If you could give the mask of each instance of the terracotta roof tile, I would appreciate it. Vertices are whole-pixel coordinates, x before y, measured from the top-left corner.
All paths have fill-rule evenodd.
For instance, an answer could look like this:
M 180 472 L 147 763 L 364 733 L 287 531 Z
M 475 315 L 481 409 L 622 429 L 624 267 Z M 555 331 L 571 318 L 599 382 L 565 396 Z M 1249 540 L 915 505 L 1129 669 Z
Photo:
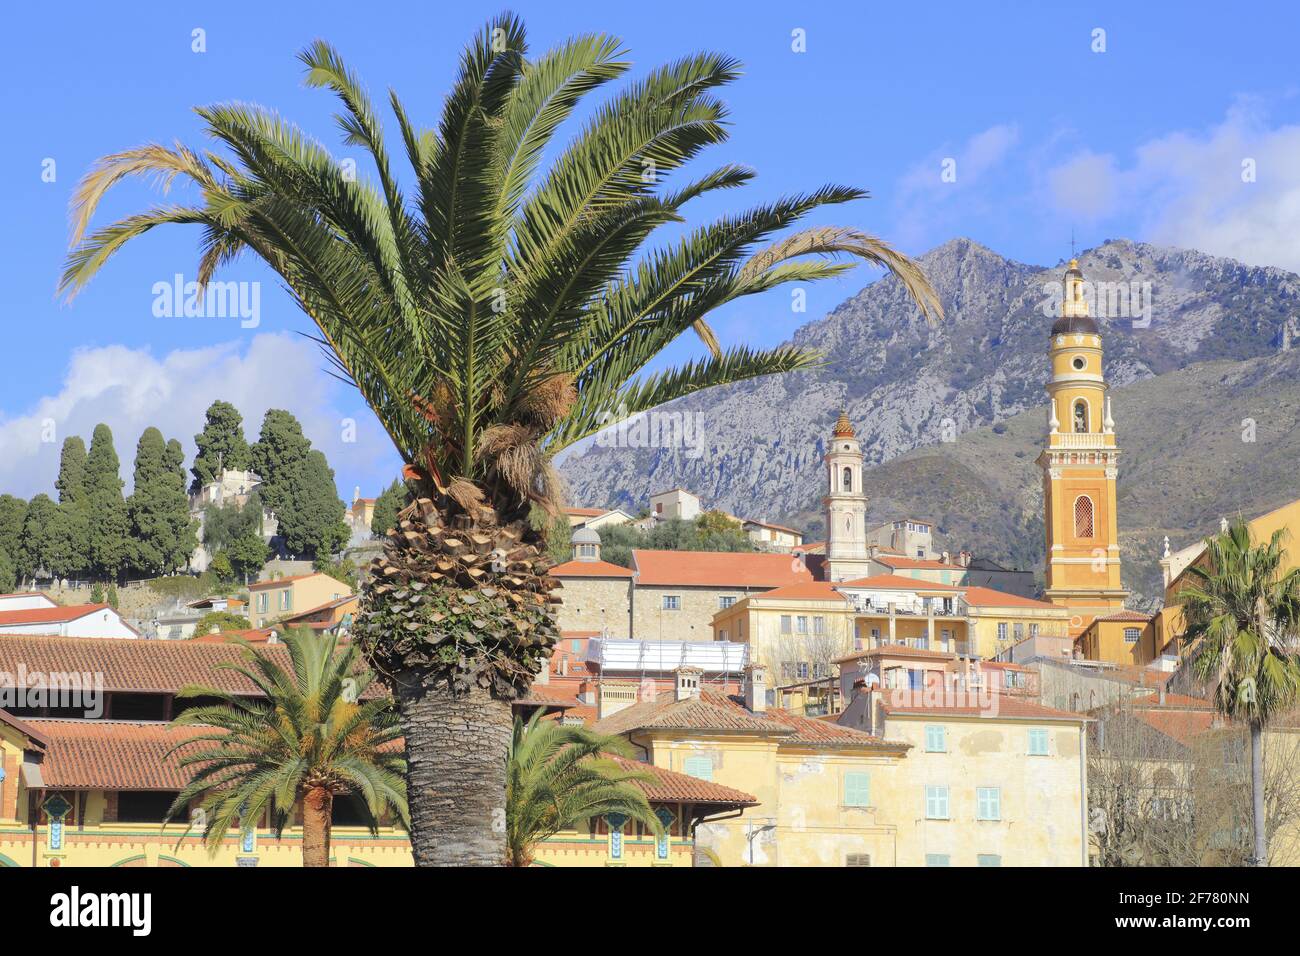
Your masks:
M 650 802 L 709 804 L 743 806 L 757 805 L 758 800 L 750 794 L 716 783 L 615 755 L 609 755 L 610 759 L 627 769 L 649 773 L 656 778 L 655 782 L 638 783 Z
M 1044 601 L 1033 599 L 980 586 L 967 586 L 965 590 L 965 599 L 968 604 L 975 606 L 1019 607 L 1059 610 L 1066 613 L 1065 607 Z
M 550 569 L 550 575 L 556 577 L 595 577 L 618 578 L 631 578 L 633 574 L 632 570 L 604 561 L 589 561 L 573 560 L 555 566 Z
M 975 706 L 955 706 L 927 703 L 928 691 L 918 691 L 914 694 L 905 690 L 890 690 L 883 692 L 882 707 L 888 716 L 929 716 L 984 717 L 990 719 L 1021 719 L 1078 722 L 1083 723 L 1090 719 L 1085 715 L 1051 708 L 1020 698 L 998 694 L 993 706 L 986 708 Z M 914 703 L 907 699 L 912 695 L 921 699 Z
M 788 554 L 735 552 L 694 552 L 633 549 L 633 563 L 638 573 L 639 586 L 688 586 L 754 588 L 770 589 L 813 580 L 811 573 L 799 561 Z
M 930 591 L 936 590 L 958 592 L 965 589 L 961 587 L 890 574 L 882 574 L 841 582 L 840 587 L 894 590 Z
M 1148 622 L 1153 619 L 1153 615 L 1125 609 L 1117 612 L 1095 618 L 1094 621 L 1117 621 Z
M 49 741 L 40 774 L 50 789 L 181 790 L 189 780 L 188 772 L 177 764 L 178 754 L 166 756 L 171 747 L 201 733 L 201 728 L 171 728 L 163 722 L 135 722 L 108 720 L 33 719 L 28 722 Z
M 1211 710 L 1135 710 L 1134 714 L 1136 718 L 1164 735 L 1184 745 L 1189 745 L 1194 737 L 1211 729 L 1215 721 L 1215 713 Z
M 110 605 L 104 603 L 68 606 L 45 607 L 0 611 L 0 626 L 9 626 L 45 623 L 64 623 L 74 621 L 104 609 L 111 609 Z
M 761 734 L 788 735 L 791 731 L 785 724 L 753 713 L 736 705 L 728 696 L 704 689 L 699 696 L 677 701 L 673 690 L 659 694 L 656 699 L 635 704 L 597 722 L 593 728 L 601 733 L 616 734 L 645 729 L 710 730 L 720 732 L 747 732 Z
M 784 586 L 753 596 L 763 600 L 799 600 L 822 601 L 838 601 L 847 604 L 847 599 L 837 591 L 833 583 L 818 581 L 809 581 Z

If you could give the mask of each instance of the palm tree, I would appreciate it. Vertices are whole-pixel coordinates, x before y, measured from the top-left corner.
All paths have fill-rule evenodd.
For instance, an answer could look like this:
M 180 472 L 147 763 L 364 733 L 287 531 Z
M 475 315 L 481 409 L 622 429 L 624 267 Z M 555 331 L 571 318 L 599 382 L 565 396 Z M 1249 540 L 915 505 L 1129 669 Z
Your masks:
M 171 725 L 204 729 L 173 748 L 182 767 L 193 767 L 193 777 L 169 809 L 169 819 L 183 811 L 199 797 L 205 842 L 214 853 L 233 825 L 255 826 L 269 809 L 271 825 L 278 839 L 299 805 L 303 808 L 303 866 L 328 866 L 334 798 L 346 794 L 361 811 L 372 833 L 377 832 L 380 818 L 390 811 L 407 823 L 405 761 L 399 745 L 400 726 L 388 695 L 361 699 L 373 677 L 359 669 L 360 648 L 351 644 L 338 651 L 335 637 L 298 629 L 283 635 L 291 666 L 287 671 L 268 654 L 247 645 L 246 664 L 227 663 L 216 666 L 242 674 L 262 695 L 258 698 L 241 697 L 214 687 L 188 686 L 178 696 L 215 698 L 220 702 L 185 710 Z
M 1300 567 L 1282 572 L 1286 553 L 1282 545 L 1286 532 L 1279 528 L 1266 544 L 1256 546 L 1246 523 L 1239 519 L 1221 534 L 1206 539 L 1206 564 L 1188 568 L 1189 584 L 1180 591 L 1186 625 L 1185 637 L 1196 675 L 1212 688 L 1214 708 L 1228 719 L 1247 723 L 1250 738 L 1252 815 L 1254 842 L 1252 865 L 1267 866 L 1268 846 L 1265 807 L 1263 731 L 1273 718 L 1293 706 L 1300 691 L 1300 666 L 1296 659 L 1297 626 L 1300 622 Z
M 633 748 L 621 737 L 600 734 L 581 726 L 566 726 L 552 720 L 543 720 L 540 708 L 526 724 L 517 717 L 515 721 L 507 772 L 506 835 L 509 866 L 530 866 L 538 844 L 551 836 L 586 820 L 608 814 L 619 814 L 642 823 L 658 834 L 663 830 L 638 783 L 655 779 L 646 772 L 627 768 L 609 755 L 631 758 Z
M 410 200 L 395 176 L 378 117 L 365 90 L 332 47 L 318 40 L 302 53 L 307 85 L 332 89 L 344 106 L 336 118 L 348 146 L 370 154 L 376 184 L 358 177 L 302 131 L 269 110 L 240 103 L 196 110 L 223 153 L 151 144 L 100 159 L 74 193 L 72 246 L 60 287 L 71 298 L 126 242 L 162 224 L 195 224 L 203 234 L 197 281 L 205 286 L 218 268 L 251 251 L 273 269 L 313 323 L 334 373 L 357 387 L 402 456 L 414 491 L 373 568 L 354 631 L 398 702 L 408 750 L 414 856 L 417 864 L 498 864 L 506 856 L 502 820 L 512 700 L 527 690 L 556 640 L 546 541 L 526 520 L 532 503 L 552 508 L 562 496 L 552 457 L 615 421 L 709 387 L 816 366 L 819 356 L 794 347 L 722 349 L 704 318 L 719 306 L 787 284 L 827 279 L 852 267 L 845 255 L 882 266 L 903 282 L 928 319 L 942 315 L 937 296 L 915 264 L 880 240 L 852 229 L 820 226 L 777 237 L 812 212 L 867 196 L 861 189 L 830 185 L 734 213 L 647 250 L 659 226 L 681 224 L 692 199 L 748 184 L 754 172 L 731 163 L 678 183 L 680 169 L 708 146 L 725 140 L 727 111 L 715 92 L 738 76 L 737 61 L 715 53 L 694 54 L 654 70 L 598 107 L 565 149 L 554 151 L 551 139 L 585 95 L 627 71 L 618 39 L 581 35 L 531 59 L 521 21 L 505 13 L 487 24 L 465 50 L 437 130 L 415 126 L 395 92 L 389 98 L 411 173 Z M 131 175 L 188 179 L 200 195 L 192 204 L 158 206 L 86 234 L 104 193 Z M 644 370 L 671 342 L 691 330 L 707 345 L 707 356 L 653 373 Z

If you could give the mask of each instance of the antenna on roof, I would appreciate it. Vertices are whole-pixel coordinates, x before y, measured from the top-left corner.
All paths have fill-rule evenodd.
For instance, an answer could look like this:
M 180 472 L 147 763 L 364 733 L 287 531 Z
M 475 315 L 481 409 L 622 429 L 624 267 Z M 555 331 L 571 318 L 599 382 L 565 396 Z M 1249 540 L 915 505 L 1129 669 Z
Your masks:
M 1077 254 L 1075 238 L 1075 231 L 1073 225 L 1071 228 L 1071 259 L 1077 259 Z

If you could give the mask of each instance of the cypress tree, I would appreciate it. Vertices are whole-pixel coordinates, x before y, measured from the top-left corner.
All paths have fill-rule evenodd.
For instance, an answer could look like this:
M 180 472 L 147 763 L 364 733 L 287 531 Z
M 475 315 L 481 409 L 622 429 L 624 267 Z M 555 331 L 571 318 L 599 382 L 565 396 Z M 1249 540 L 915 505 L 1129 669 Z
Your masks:
M 158 428 L 150 427 L 140 437 L 136 451 L 133 492 L 127 503 L 132 541 L 131 564 L 144 573 L 170 573 L 184 563 L 196 545 L 195 524 L 190 518 L 184 486 L 183 459 L 177 460 L 179 445 L 175 440 L 167 444 Z
M 23 525 L 27 510 L 27 502 L 10 494 L 2 494 L 0 498 L 0 547 L 21 570 L 21 546 Z
M 273 409 L 266 413 L 258 442 L 252 448 L 253 467 L 263 482 L 258 490 L 264 503 L 277 517 L 285 548 L 292 554 L 312 558 L 332 554 L 348 540 L 348 529 L 344 519 L 345 507 L 339 497 L 332 472 L 323 453 L 312 449 L 297 419 L 288 411 Z
M 89 569 L 91 565 L 90 544 L 90 505 L 86 484 L 87 452 L 84 440 L 78 435 L 65 439 L 61 452 L 59 473 L 56 482 L 59 513 L 56 526 L 60 540 L 57 548 L 63 568 L 61 575 Z
M 57 549 L 59 544 L 57 523 L 58 507 L 48 495 L 41 493 L 32 498 L 27 507 L 21 534 L 20 554 L 18 561 L 20 569 L 25 576 L 34 576 L 41 570 L 57 575 L 63 570 Z
M 230 403 L 218 400 L 213 402 L 207 410 L 204 428 L 195 438 L 197 453 L 191 468 L 193 479 L 190 488 L 190 494 L 196 493 L 202 485 L 215 479 L 222 470 L 246 470 L 251 467 L 250 447 L 243 432 L 243 420 L 238 410 Z
M 120 465 L 110 428 L 101 422 L 94 430 L 86 464 L 85 484 L 89 513 L 89 544 L 90 570 L 97 576 L 107 578 L 119 576 L 130 561 L 132 548 L 129 538 L 130 521 L 123 493 L 123 483 L 119 473 Z
M 376 502 L 370 529 L 373 535 L 381 537 L 391 528 L 395 528 L 397 523 L 397 513 L 408 503 L 409 493 L 405 483 L 400 479 L 395 479 L 381 494 Z

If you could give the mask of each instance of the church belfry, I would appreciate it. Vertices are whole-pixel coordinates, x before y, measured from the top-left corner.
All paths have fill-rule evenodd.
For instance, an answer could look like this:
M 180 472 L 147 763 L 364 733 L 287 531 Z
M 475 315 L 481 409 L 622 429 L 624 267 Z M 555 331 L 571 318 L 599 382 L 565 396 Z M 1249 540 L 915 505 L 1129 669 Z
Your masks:
M 860 444 L 846 413 L 842 412 L 836 423 L 824 458 L 827 468 L 827 493 L 824 498 L 826 529 L 826 579 L 833 582 L 865 577 L 870 573 L 870 556 L 866 542 L 866 516 L 867 496 L 863 488 L 863 464 Z
M 1128 594 L 1122 587 L 1116 503 L 1118 449 L 1104 375 L 1101 332 L 1090 314 L 1083 276 L 1074 258 L 1065 273 L 1061 313 L 1051 328 L 1048 430 L 1047 443 L 1037 462 L 1043 468 L 1046 545 L 1046 600 L 1071 609 L 1070 636 L 1076 636 L 1096 617 L 1121 609 Z

